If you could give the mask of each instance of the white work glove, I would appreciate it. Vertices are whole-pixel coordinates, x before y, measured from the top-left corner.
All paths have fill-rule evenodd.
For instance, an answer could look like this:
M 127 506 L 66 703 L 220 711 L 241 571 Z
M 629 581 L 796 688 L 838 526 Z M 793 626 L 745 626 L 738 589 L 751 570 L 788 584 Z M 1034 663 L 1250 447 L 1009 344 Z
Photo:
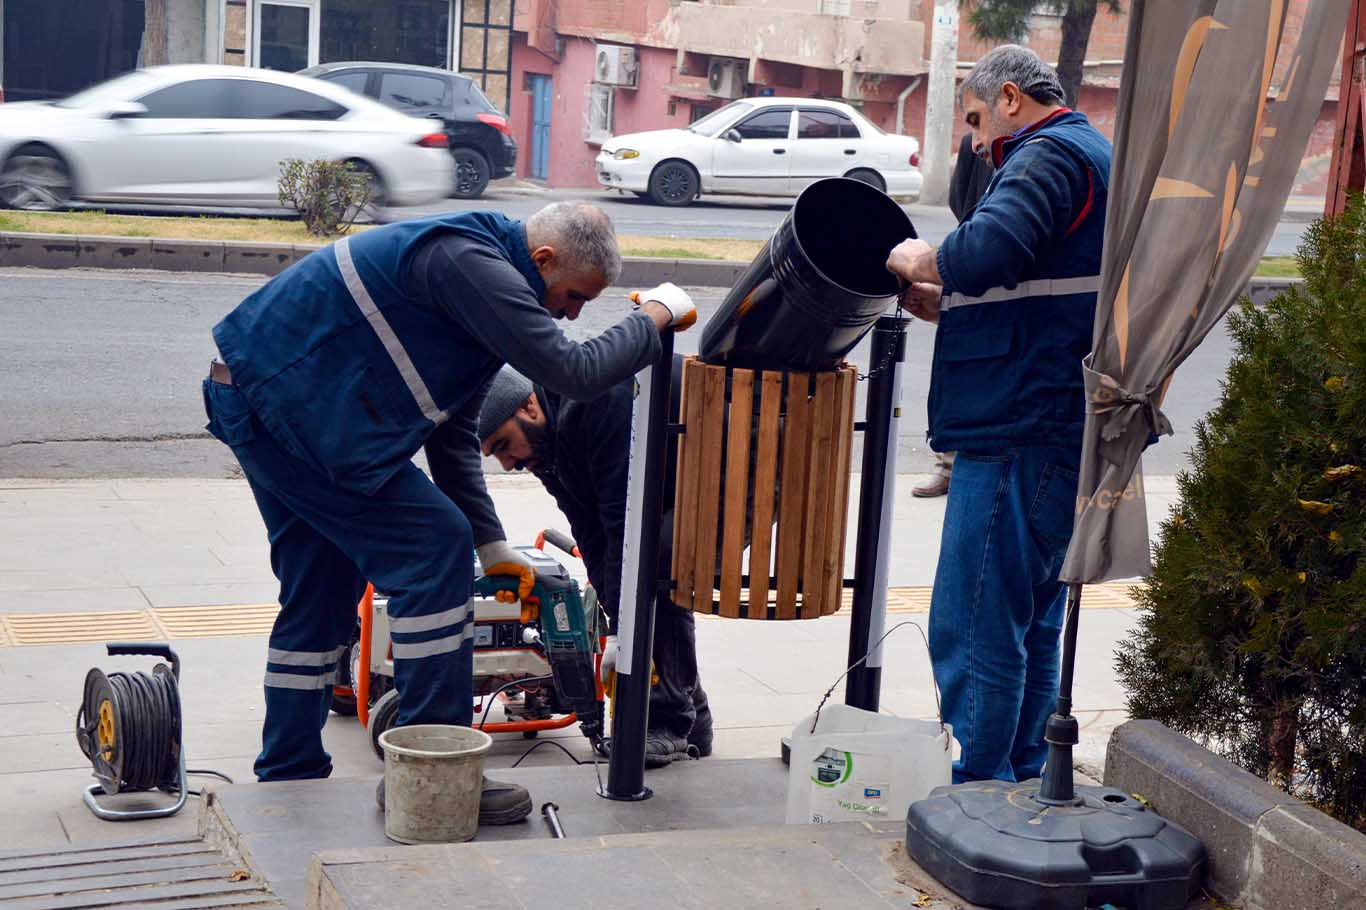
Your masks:
M 507 575 L 519 578 L 519 599 L 525 602 L 531 595 L 535 580 L 535 573 L 529 561 L 523 554 L 509 545 L 506 540 L 490 541 L 475 548 L 478 559 L 484 575 Z
M 697 310 L 689 295 L 682 289 L 670 282 L 666 282 L 650 290 L 634 292 L 630 295 L 632 300 L 639 305 L 652 301 L 663 306 L 670 312 L 671 318 L 669 326 L 681 332 L 697 322 Z
M 616 668 L 618 656 L 618 643 L 616 635 L 608 635 L 602 653 L 599 676 L 603 686 L 604 691 L 608 698 L 614 698 L 614 693 L 616 678 Z

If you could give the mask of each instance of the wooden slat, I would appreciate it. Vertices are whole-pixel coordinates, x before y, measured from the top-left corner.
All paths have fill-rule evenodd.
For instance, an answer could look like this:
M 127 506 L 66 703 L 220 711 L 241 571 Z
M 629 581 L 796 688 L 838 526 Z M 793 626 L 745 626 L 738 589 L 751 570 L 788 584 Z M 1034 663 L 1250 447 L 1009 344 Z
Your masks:
M 823 603 L 822 615 L 830 615 L 840 610 L 843 590 L 842 586 L 848 523 L 848 503 L 852 450 L 852 429 L 856 372 L 847 366 L 837 373 L 836 388 L 837 414 L 835 427 L 836 439 L 835 454 L 836 472 L 833 478 L 831 509 L 831 536 L 828 542 L 828 559 L 825 570 L 829 583 L 826 599 Z
M 693 600 L 693 611 L 711 613 L 713 604 L 712 597 L 716 563 L 717 525 L 719 515 L 723 451 L 725 367 L 704 366 L 703 388 L 702 449 L 697 465 L 699 480 L 699 501 Z
M 835 376 L 831 371 L 816 374 L 816 386 L 812 409 L 811 453 L 808 464 L 808 489 L 805 507 L 802 571 L 802 597 L 797 617 L 801 619 L 818 618 L 822 613 L 822 604 L 826 598 L 828 586 L 824 571 L 828 538 L 830 534 L 830 495 L 832 487 L 832 473 L 837 467 L 834 461 L 834 425 L 836 417 Z
M 757 444 L 755 478 L 755 501 L 752 528 L 749 566 L 750 582 L 747 616 L 753 619 L 766 619 L 770 585 L 772 528 L 779 453 L 779 420 L 782 407 L 782 373 L 767 371 L 761 374 L 761 404 Z
M 685 428 L 681 443 L 676 491 L 674 548 L 674 578 L 677 583 L 672 597 L 676 605 L 691 609 L 693 602 L 693 586 L 696 564 L 696 531 L 698 510 L 699 480 L 698 471 L 692 468 L 700 464 L 702 437 L 702 389 L 703 365 L 693 356 L 685 361 L 683 371 L 683 399 L 680 412 L 683 416 Z M 689 468 L 685 473 L 685 463 Z
M 788 375 L 787 416 L 783 436 L 783 453 L 780 483 L 776 573 L 778 590 L 776 619 L 796 619 L 797 590 L 801 574 L 801 563 L 805 498 L 809 480 L 807 466 L 811 408 L 807 388 L 809 374 L 792 372 Z
M 739 619 L 741 577 L 743 573 L 744 533 L 749 490 L 748 486 L 750 442 L 753 425 L 753 396 L 754 372 L 743 368 L 732 371 L 731 398 L 729 408 L 723 531 L 721 554 L 720 615 Z

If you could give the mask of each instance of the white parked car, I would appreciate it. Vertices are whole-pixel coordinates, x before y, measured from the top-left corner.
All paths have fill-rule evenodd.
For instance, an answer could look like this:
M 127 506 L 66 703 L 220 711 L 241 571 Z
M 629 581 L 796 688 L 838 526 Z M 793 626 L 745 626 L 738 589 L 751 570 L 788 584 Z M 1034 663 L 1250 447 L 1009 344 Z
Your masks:
M 276 206 L 280 161 L 286 158 L 348 160 L 376 180 L 376 204 L 416 204 L 444 197 L 452 187 L 453 167 L 446 137 L 432 121 L 411 117 L 343 88 L 292 74 L 230 66 L 172 65 L 133 71 L 58 101 L 0 104 L 0 203 L 17 209 L 54 209 L 73 199 L 84 201 L 191 205 Z
M 604 143 L 596 160 L 599 182 L 606 187 L 632 191 L 661 205 L 684 206 L 706 193 L 778 196 L 795 196 L 816 179 L 841 176 L 862 180 L 894 196 L 918 196 L 923 182 L 919 166 L 919 142 L 911 137 L 887 134 L 848 104 L 824 100 L 770 97 L 741 100 L 730 103 L 683 129 L 659 130 L 613 137 Z

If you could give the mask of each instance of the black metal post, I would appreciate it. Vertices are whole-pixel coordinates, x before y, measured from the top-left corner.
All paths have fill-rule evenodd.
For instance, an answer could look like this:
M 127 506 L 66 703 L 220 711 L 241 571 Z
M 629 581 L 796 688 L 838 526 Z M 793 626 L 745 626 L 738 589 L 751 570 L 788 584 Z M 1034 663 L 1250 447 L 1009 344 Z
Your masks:
M 1073 748 L 1079 741 L 1079 729 L 1077 721 L 1072 715 L 1072 695 L 1080 603 L 1083 585 L 1074 582 L 1068 588 L 1059 691 L 1055 713 L 1049 719 L 1046 725 L 1045 738 L 1049 745 L 1039 800 L 1051 804 L 1067 804 L 1075 801 L 1073 769 Z
M 892 516 L 894 501 L 902 368 L 905 359 L 906 321 L 886 315 L 878 320 L 871 334 L 871 345 L 854 570 L 855 581 L 847 664 L 852 666 L 867 655 L 867 659 L 847 675 L 845 703 L 869 711 L 878 711 L 880 695 L 881 650 L 870 653 L 884 633 Z
M 655 605 L 660 588 L 659 572 L 660 535 L 667 446 L 671 438 L 667 428 L 673 355 L 674 333 L 668 330 L 661 335 L 664 350 L 656 363 L 637 374 L 637 392 L 633 409 L 631 451 L 629 466 L 621 593 L 618 608 L 618 664 L 613 707 L 611 748 L 607 781 L 598 794 L 609 799 L 629 801 L 648 799 L 653 793 L 644 783 L 644 758 L 647 731 Z

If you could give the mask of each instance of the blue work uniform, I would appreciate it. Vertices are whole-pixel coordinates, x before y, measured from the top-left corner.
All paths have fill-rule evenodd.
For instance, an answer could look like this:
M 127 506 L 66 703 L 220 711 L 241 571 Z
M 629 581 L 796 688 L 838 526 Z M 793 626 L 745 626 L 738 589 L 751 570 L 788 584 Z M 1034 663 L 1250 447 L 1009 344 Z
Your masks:
M 979 779 L 1026 780 L 1040 775 L 1046 755 L 1044 730 L 1057 690 L 1065 589 L 1057 579 L 1071 535 L 1085 412 L 1082 360 L 1090 350 L 1099 279 L 1110 165 L 1110 144 L 1081 114 L 1064 109 L 998 143 L 992 151 L 997 169 L 975 210 L 941 245 L 935 256 L 944 287 L 929 393 L 929 442 L 936 451 L 956 451 L 929 620 L 931 653 L 943 711 L 963 749 L 954 769 L 955 782 Z
M 232 448 L 250 484 L 270 538 L 272 567 L 280 583 L 281 611 L 271 634 L 265 676 L 266 718 L 256 772 L 260 780 L 327 777 L 332 766 L 321 739 L 336 673 L 367 579 L 386 592 L 399 704 L 397 723 L 471 723 L 473 547 L 503 535 L 495 520 L 473 529 L 465 511 L 493 515 L 481 476 L 475 426 L 485 384 L 505 361 L 578 397 L 592 398 L 658 357 L 660 346 L 653 321 L 638 312 L 583 345 L 565 339 L 539 301 L 546 288 L 528 251 L 523 225 L 494 213 L 461 213 L 389 225 L 341 240 L 302 259 L 247 298 L 213 329 L 214 341 L 232 376 L 203 382 L 209 432 Z M 452 483 L 444 495 L 411 460 L 438 426 L 467 449 L 464 483 Z M 445 243 L 454 236 L 465 245 L 453 260 Z

